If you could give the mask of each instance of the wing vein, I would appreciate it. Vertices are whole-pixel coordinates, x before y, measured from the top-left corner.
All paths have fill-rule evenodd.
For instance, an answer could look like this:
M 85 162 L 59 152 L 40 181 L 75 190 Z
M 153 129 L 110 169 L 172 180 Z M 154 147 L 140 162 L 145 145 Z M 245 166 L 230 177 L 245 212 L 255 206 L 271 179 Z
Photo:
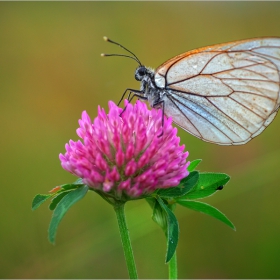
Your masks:
M 252 110 L 244 104 L 240 102 L 233 98 L 234 97 L 229 96 L 230 99 L 237 103 L 241 106 L 248 110 L 257 116 L 264 120 L 264 118 L 257 113 Z
M 226 113 L 225 112 L 224 110 L 218 108 L 213 102 L 208 99 L 211 97 L 205 97 L 208 101 L 211 104 L 218 110 L 224 114 L 224 115 L 238 126 L 241 128 L 242 128 L 248 132 L 250 134 L 252 133 L 240 124 L 234 119 L 231 117 Z M 229 129 L 237 135 L 236 133 L 227 126 Z M 225 125 L 224 122 L 223 124 Z
M 278 57 L 266 54 L 260 53 L 253 51 L 249 51 L 255 54 L 257 55 L 255 56 L 259 56 L 264 57 L 262 56 L 275 59 L 280 61 L 280 57 L 279 59 Z
M 200 132 L 194 124 L 185 114 L 177 105 L 172 99 L 176 99 L 174 100 L 178 101 L 177 99 L 170 95 L 167 95 L 167 97 L 173 104 L 181 113 L 193 126 L 196 130 L 200 136 L 202 138 L 203 138 L 202 134 Z M 182 104 L 181 102 L 178 103 Z
M 232 141 L 235 142 L 227 135 L 217 126 L 211 122 L 203 116 L 190 108 L 189 106 L 188 108 L 189 110 L 202 117 L 204 120 L 212 125 L 224 135 Z M 183 97 L 184 96 L 178 96 L 183 98 L 189 102 L 200 108 L 204 111 L 205 111 L 211 116 L 216 119 L 218 119 L 210 112 L 205 110 L 205 108 L 204 108 L 198 104 L 190 100 Z M 204 97 L 208 102 L 214 106 L 217 110 L 221 112 L 225 115 L 228 116 L 224 112 L 219 109 L 206 98 Z M 239 136 L 231 128 L 224 123 L 223 122 L 221 123 L 225 126 L 232 132 L 236 135 Z M 170 97 L 174 99 L 179 103 L 184 106 L 187 106 L 181 102 L 176 98 L 173 96 L 168 96 L 170 99 Z M 237 123 L 233 120 L 239 127 L 243 128 L 242 126 Z M 184 116 L 186 115 L 183 112 Z M 229 116 L 227 117 L 231 119 Z M 196 126 L 195 126 L 197 130 L 198 130 Z M 177 106 L 176 106 L 177 108 L 179 107 Z M 182 112 L 181 109 L 180 111 Z M 187 119 L 189 120 L 188 117 Z M 176 96 L 176 93 L 175 94 Z

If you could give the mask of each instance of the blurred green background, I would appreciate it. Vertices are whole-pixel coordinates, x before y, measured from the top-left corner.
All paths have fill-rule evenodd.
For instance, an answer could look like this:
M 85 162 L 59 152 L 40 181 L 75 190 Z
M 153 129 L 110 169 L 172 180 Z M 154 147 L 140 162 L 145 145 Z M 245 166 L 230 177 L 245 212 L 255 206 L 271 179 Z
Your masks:
M 38 193 L 46 193 L 54 186 L 76 179 L 61 168 L 57 154 L 65 151 L 64 145 L 69 139 L 78 140 L 75 131 L 82 111 L 86 110 L 94 119 L 98 104 L 108 109 L 107 100 L 118 101 L 125 88 L 139 88 L 139 83 L 134 80 L 134 71 L 137 65 L 131 60 L 119 58 L 101 58 L 99 53 L 121 53 L 120 49 L 103 41 L 101 37 L 106 36 L 123 44 L 137 55 L 144 64 L 155 68 L 166 60 L 185 51 L 212 44 L 261 36 L 280 36 L 280 2 L 0 2 L 0 70 L 1 162 L 1 179 L 2 183 L 0 201 L 2 208 L 0 223 L 0 278 L 128 278 L 113 208 L 91 192 L 68 212 L 60 226 L 55 247 L 47 241 L 47 231 L 51 213 L 45 204 L 33 213 L 31 209 L 32 198 Z M 280 144 L 279 137 L 280 115 L 259 137 L 244 146 L 224 147 L 203 142 L 179 129 L 181 141 L 190 153 L 189 159 L 203 158 L 200 171 L 225 172 L 233 177 L 225 189 L 214 196 L 203 200 L 221 210 L 233 221 L 237 228 L 236 232 L 210 217 L 179 207 L 175 210 L 180 224 L 180 237 L 178 251 L 179 278 L 280 278 L 280 219 L 280 190 L 279 186 Z M 160 228 L 151 219 L 151 211 L 145 201 L 129 202 L 126 209 L 129 228 L 140 278 L 168 278 L 167 267 L 164 263 L 166 243 Z

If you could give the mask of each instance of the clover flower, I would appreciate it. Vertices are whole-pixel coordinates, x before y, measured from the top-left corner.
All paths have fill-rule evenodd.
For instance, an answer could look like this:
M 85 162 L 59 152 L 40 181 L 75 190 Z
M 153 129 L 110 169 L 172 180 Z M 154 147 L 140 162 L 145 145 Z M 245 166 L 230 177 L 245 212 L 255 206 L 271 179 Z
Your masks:
M 190 162 L 186 161 L 189 152 L 184 152 L 184 145 L 179 145 L 180 139 L 176 134 L 178 130 L 171 125 L 173 119 L 165 117 L 163 127 L 162 124 L 162 111 L 154 109 L 148 110 L 146 104 L 140 101 L 133 105 L 125 101 L 125 111 L 111 101 L 109 103 L 109 111 L 108 115 L 103 108 L 98 107 L 98 115 L 92 122 L 85 110 L 82 114 L 82 118 L 78 121 L 80 126 L 77 130 L 77 135 L 84 140 L 75 142 L 71 140 L 65 147 L 67 153 L 59 155 L 62 167 L 66 170 L 82 179 L 83 183 L 94 189 L 117 199 L 126 200 L 137 198 L 147 195 L 159 188 L 167 188 L 177 186 L 181 180 L 189 174 L 187 168 Z

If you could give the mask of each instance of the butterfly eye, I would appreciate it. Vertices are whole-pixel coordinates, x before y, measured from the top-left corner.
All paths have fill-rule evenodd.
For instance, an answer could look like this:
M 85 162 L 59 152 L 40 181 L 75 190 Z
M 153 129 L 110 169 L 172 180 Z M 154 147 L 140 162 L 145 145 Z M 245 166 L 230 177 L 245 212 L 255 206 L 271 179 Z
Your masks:
M 135 72 L 135 78 L 137 81 L 141 81 L 146 74 L 147 74 L 147 70 L 146 67 L 142 66 L 141 66 L 137 68 Z

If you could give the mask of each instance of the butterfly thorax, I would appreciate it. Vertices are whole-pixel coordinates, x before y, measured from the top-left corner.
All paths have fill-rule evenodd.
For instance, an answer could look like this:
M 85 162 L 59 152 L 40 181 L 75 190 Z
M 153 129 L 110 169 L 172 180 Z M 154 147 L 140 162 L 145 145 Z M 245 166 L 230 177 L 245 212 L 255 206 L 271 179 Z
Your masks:
M 147 98 L 148 102 L 150 103 L 151 107 L 155 107 L 159 104 L 162 99 L 163 91 L 157 87 L 154 81 L 154 70 L 151 69 L 144 66 L 140 66 L 136 69 L 135 74 L 135 79 L 140 82 L 140 90 L 143 94 L 144 97 Z

